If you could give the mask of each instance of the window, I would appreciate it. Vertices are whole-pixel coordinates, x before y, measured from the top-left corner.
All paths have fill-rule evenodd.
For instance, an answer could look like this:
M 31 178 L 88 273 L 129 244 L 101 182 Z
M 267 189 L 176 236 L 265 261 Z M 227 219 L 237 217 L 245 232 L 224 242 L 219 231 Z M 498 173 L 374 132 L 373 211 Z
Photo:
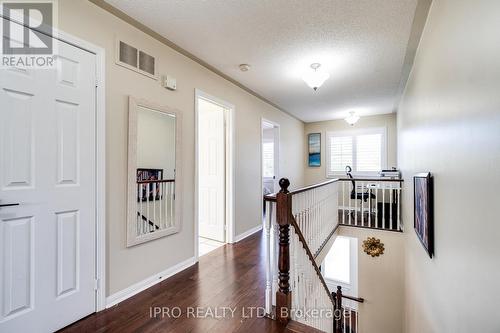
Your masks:
M 324 275 L 326 279 L 342 282 L 346 284 L 351 284 L 350 271 L 351 270 L 350 263 L 350 242 L 348 238 L 344 237 L 338 236 L 335 240 L 333 245 L 326 257 L 324 263 Z
M 344 293 L 353 296 L 358 296 L 358 241 L 356 238 L 341 236 L 337 236 L 332 246 L 321 265 L 321 269 L 327 285 L 330 291 L 334 292 L 337 290 L 337 286 L 341 286 Z M 349 305 L 350 306 L 355 307 L 354 303 Z
M 273 178 L 274 176 L 274 142 L 264 142 L 263 145 L 263 177 L 266 178 Z
M 337 175 L 345 173 L 345 167 L 348 165 L 352 167 L 354 173 L 370 175 L 375 173 L 386 167 L 386 132 L 385 128 L 377 128 L 357 131 L 341 132 L 327 132 L 327 177 L 331 177 Z

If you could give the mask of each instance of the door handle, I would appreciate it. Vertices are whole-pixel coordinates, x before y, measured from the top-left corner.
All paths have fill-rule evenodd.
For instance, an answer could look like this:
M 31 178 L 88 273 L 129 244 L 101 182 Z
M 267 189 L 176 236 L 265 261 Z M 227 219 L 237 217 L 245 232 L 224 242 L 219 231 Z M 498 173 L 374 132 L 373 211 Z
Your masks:
M 0 208 L 2 207 L 6 207 L 17 206 L 20 204 L 18 203 L 10 203 L 6 204 L 0 204 Z

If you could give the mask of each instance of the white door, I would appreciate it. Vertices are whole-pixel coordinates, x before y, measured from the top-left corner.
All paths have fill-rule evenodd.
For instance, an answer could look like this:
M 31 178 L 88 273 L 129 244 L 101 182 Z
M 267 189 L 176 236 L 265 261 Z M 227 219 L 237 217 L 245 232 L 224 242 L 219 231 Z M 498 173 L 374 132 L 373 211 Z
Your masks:
M 50 332 L 63 327 L 95 311 L 95 193 L 96 189 L 95 166 L 95 56 L 76 47 L 54 40 L 57 47 L 56 68 L 49 70 L 0 69 L 0 205 L 19 202 L 18 206 L 0 207 L 0 332 Z
M 198 98 L 198 149 L 199 205 L 198 213 L 199 217 L 199 236 L 223 242 L 225 242 L 225 109 L 217 104 L 208 101 L 202 98 Z

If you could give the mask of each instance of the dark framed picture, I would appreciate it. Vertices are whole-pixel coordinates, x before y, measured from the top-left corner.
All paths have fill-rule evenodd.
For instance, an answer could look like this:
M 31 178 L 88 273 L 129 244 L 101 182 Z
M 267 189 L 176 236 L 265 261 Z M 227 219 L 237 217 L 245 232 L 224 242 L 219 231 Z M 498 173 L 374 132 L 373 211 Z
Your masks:
M 320 167 L 321 165 L 321 133 L 311 133 L 309 134 L 308 135 L 308 166 L 311 167 Z
M 421 173 L 414 176 L 414 229 L 420 241 L 431 258 L 434 253 L 434 232 L 433 209 L 433 179 L 430 172 Z
M 160 191 L 161 187 L 159 182 L 153 182 L 156 180 L 163 180 L 163 169 L 155 169 L 137 168 L 137 182 L 139 185 L 142 184 L 139 188 L 138 193 L 138 202 L 143 201 L 148 201 L 161 200 L 161 195 Z

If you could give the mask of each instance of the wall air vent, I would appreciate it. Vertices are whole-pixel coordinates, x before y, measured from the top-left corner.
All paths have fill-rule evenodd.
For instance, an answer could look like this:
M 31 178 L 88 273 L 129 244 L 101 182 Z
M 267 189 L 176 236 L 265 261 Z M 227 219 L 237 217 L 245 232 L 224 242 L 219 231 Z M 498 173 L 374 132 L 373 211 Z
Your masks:
M 116 64 L 135 71 L 139 73 L 147 76 L 156 80 L 158 79 L 156 67 L 155 57 L 121 40 L 117 40 L 116 57 Z

